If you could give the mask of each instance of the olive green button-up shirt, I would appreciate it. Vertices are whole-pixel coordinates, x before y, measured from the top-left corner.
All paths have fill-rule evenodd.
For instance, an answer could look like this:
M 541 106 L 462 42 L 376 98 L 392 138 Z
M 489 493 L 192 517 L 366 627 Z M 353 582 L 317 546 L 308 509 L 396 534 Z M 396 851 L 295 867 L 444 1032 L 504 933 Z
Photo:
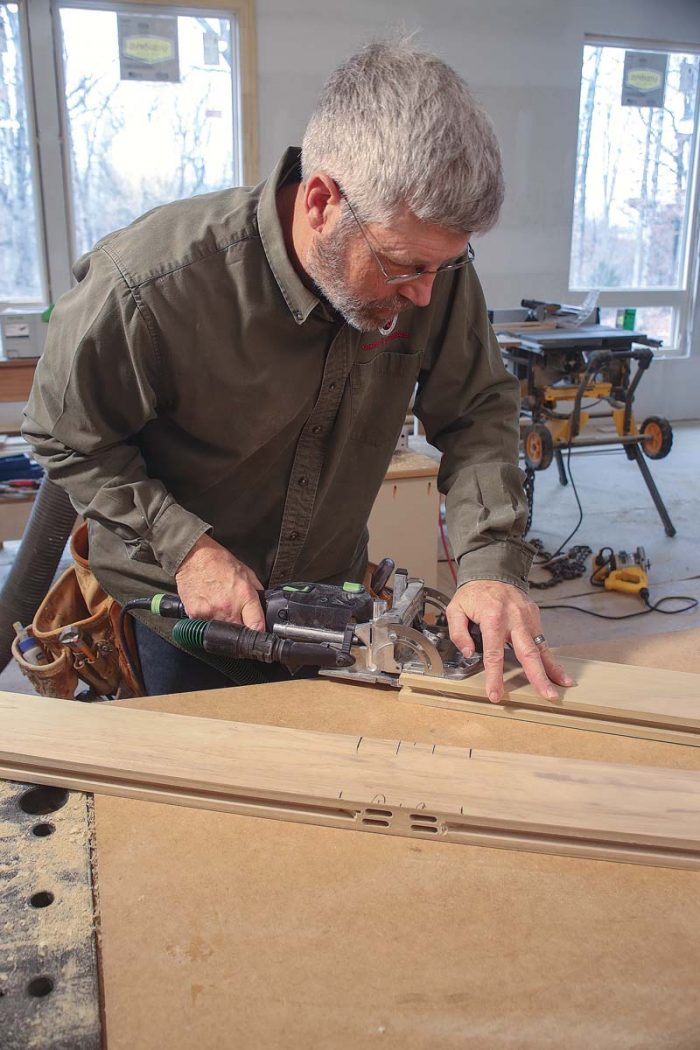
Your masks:
M 197 539 L 207 531 L 270 586 L 289 580 L 332 581 L 361 578 L 366 564 L 367 519 L 388 466 L 416 383 L 416 408 L 430 442 L 443 452 L 438 486 L 447 494 L 447 523 L 461 582 L 488 577 L 525 587 L 532 549 L 519 538 L 526 514 L 518 456 L 518 388 L 506 371 L 488 322 L 481 288 L 472 266 L 437 276 L 430 305 L 401 312 L 393 332 L 360 333 L 348 325 L 302 283 L 287 255 L 276 204 L 276 189 L 298 175 L 299 150 L 288 150 L 271 177 L 258 187 L 227 190 L 162 206 L 104 239 L 75 265 L 76 286 L 56 304 L 22 428 L 51 479 L 66 489 L 78 511 L 90 520 L 90 564 L 102 585 L 119 600 L 175 588 L 174 573 Z

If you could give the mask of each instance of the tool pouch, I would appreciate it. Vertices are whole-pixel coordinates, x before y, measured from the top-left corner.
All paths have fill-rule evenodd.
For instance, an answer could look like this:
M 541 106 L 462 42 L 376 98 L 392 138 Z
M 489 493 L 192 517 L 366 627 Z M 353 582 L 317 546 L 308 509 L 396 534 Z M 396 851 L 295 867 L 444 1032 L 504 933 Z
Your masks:
M 110 695 L 120 699 L 141 695 L 141 690 L 132 673 L 119 638 L 118 625 L 121 606 L 103 590 L 89 568 L 87 523 L 81 523 L 70 541 L 74 562 L 52 586 L 38 609 L 31 626 L 31 633 L 47 654 L 47 662 L 41 665 L 31 664 L 22 658 L 16 638 L 12 647 L 13 654 L 22 672 L 40 695 L 72 699 L 80 681 L 92 687 L 94 693 Z M 61 632 L 68 626 L 78 628 L 87 640 L 92 654 L 89 658 L 73 652 L 60 641 Z M 130 622 L 128 617 L 124 626 L 130 651 L 135 654 L 135 645 Z

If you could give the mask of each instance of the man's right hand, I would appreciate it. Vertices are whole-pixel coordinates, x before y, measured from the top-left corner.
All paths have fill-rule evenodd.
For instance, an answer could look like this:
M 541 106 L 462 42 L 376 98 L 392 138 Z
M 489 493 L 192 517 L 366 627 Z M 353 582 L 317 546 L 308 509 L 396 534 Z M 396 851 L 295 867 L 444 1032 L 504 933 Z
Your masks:
M 265 631 L 265 621 L 259 597 L 263 587 L 254 572 L 208 535 L 203 535 L 194 545 L 178 568 L 175 576 L 178 592 L 189 617 L 243 624 L 252 629 Z

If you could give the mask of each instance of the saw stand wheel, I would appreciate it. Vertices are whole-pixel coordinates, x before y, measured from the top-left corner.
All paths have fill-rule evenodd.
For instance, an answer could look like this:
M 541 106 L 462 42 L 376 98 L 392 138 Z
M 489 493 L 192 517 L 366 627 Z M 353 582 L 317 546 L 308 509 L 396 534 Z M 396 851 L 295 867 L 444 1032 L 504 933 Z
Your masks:
M 526 429 L 523 436 L 523 445 L 525 462 L 531 470 L 539 471 L 547 469 L 550 465 L 554 456 L 554 446 L 551 432 L 544 424 L 536 423 Z
M 673 443 L 673 432 L 671 424 L 665 417 L 652 416 L 645 419 L 640 428 L 640 432 L 644 435 L 646 439 L 643 444 L 642 449 L 646 457 L 653 460 L 657 460 L 665 458 L 671 450 Z

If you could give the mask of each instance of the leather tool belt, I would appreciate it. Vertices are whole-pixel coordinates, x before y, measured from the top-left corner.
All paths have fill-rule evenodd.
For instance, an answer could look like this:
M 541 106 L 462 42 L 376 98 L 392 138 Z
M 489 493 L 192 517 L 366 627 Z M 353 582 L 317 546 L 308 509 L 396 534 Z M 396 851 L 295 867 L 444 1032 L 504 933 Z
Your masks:
M 38 664 L 28 662 L 22 655 L 16 638 L 11 648 L 15 660 L 36 691 L 43 696 L 73 699 L 80 683 L 89 687 L 89 699 L 105 696 L 119 699 L 143 694 L 130 669 L 119 638 L 118 625 L 121 606 L 103 590 L 89 568 L 87 523 L 83 522 L 71 537 L 71 551 L 74 562 L 52 586 L 38 609 L 29 629 L 31 634 L 44 650 L 45 662 Z M 124 628 L 131 653 L 136 652 L 131 623 L 127 616 Z

